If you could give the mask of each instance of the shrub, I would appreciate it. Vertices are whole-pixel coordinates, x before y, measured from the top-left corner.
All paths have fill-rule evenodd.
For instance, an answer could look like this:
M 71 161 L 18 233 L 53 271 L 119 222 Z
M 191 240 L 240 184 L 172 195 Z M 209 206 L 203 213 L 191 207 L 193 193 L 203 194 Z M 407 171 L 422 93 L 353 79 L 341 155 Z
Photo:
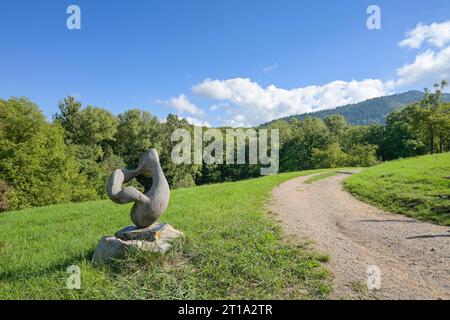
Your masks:
M 0 99 L 0 169 L 1 179 L 15 190 L 8 197 L 9 209 L 18 209 L 33 206 L 38 206 L 71 201 L 82 201 L 96 198 L 95 190 L 88 187 L 86 177 L 79 173 L 79 165 L 65 144 L 63 138 L 63 129 L 57 124 L 49 124 L 37 106 L 25 98 L 12 98 L 5 101 Z
M 343 151 L 338 143 L 332 143 L 328 148 L 324 150 L 318 149 L 312 149 L 312 162 L 316 164 L 316 168 L 335 168 L 348 166 L 350 159 L 349 155 Z
M 0 212 L 5 211 L 9 208 L 9 203 L 6 196 L 6 193 L 10 191 L 11 189 L 6 183 L 0 180 Z

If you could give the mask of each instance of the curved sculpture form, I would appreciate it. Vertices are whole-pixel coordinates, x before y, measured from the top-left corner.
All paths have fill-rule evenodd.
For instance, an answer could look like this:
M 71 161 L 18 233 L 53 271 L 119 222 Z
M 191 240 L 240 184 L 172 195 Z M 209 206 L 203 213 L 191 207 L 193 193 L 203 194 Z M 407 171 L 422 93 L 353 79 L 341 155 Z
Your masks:
M 123 204 L 135 202 L 130 214 L 132 222 L 138 227 L 145 228 L 156 222 L 160 215 L 164 213 L 168 206 L 170 195 L 170 191 L 168 183 L 161 168 L 157 151 L 152 149 L 142 155 L 139 161 L 138 168 L 134 170 L 120 169 L 114 171 L 108 180 L 107 189 L 108 195 L 111 200 L 116 203 Z M 127 187 L 122 189 L 122 184 L 131 180 L 140 175 L 152 178 L 152 184 L 150 188 L 145 194 L 133 187 Z

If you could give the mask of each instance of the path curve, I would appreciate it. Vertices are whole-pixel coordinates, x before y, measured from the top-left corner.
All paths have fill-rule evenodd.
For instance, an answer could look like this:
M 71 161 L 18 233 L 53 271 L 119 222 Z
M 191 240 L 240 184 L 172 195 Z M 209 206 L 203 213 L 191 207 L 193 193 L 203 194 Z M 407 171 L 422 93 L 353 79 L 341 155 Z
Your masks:
M 311 176 L 297 178 L 284 183 L 273 190 L 269 209 L 280 218 L 284 231 L 288 238 L 299 240 L 313 240 L 315 249 L 331 256 L 327 267 L 330 271 L 333 282 L 332 298 L 337 299 L 377 298 L 384 299 L 450 299 L 450 227 L 446 227 L 418 221 L 404 216 L 385 212 L 358 200 L 344 190 L 342 183 L 349 173 L 340 174 L 309 184 L 303 182 Z M 367 272 L 367 267 L 376 265 L 381 272 L 381 288 L 377 290 L 367 290 L 366 280 L 371 277 Z

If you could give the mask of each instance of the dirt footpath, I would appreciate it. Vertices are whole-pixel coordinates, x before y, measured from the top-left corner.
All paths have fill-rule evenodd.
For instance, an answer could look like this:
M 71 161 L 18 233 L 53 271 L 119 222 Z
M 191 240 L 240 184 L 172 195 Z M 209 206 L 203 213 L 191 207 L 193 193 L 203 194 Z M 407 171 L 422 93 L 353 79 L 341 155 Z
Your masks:
M 450 228 L 422 222 L 399 215 L 385 212 L 358 200 L 343 190 L 342 182 L 349 174 L 342 173 L 307 185 L 303 183 L 308 177 L 296 178 L 281 185 L 272 192 L 273 199 L 268 208 L 280 218 L 287 238 L 298 240 L 313 240 L 315 249 L 329 255 L 331 259 L 328 265 L 334 285 L 333 299 L 357 299 L 361 298 L 390 299 L 450 299 Z M 379 269 L 381 271 L 380 284 L 376 275 Z M 369 278 L 369 285 L 371 290 L 366 286 Z

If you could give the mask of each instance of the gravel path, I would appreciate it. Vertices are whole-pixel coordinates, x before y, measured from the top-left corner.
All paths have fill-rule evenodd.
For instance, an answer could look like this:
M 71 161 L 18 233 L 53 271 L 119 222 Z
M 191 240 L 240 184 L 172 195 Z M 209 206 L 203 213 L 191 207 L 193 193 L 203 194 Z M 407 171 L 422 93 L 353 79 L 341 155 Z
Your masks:
M 334 285 L 332 299 L 450 299 L 450 228 L 422 222 L 399 215 L 385 212 L 358 200 L 342 189 L 342 183 L 349 173 L 340 174 L 309 184 L 303 184 L 308 177 L 296 178 L 281 185 L 274 190 L 270 210 L 280 218 L 287 237 L 294 240 L 313 240 L 316 249 L 331 256 L 328 265 Z M 368 289 L 367 279 L 377 279 L 368 272 L 368 266 L 377 266 L 381 272 L 381 285 L 379 289 Z M 371 283 L 377 285 L 376 281 Z

